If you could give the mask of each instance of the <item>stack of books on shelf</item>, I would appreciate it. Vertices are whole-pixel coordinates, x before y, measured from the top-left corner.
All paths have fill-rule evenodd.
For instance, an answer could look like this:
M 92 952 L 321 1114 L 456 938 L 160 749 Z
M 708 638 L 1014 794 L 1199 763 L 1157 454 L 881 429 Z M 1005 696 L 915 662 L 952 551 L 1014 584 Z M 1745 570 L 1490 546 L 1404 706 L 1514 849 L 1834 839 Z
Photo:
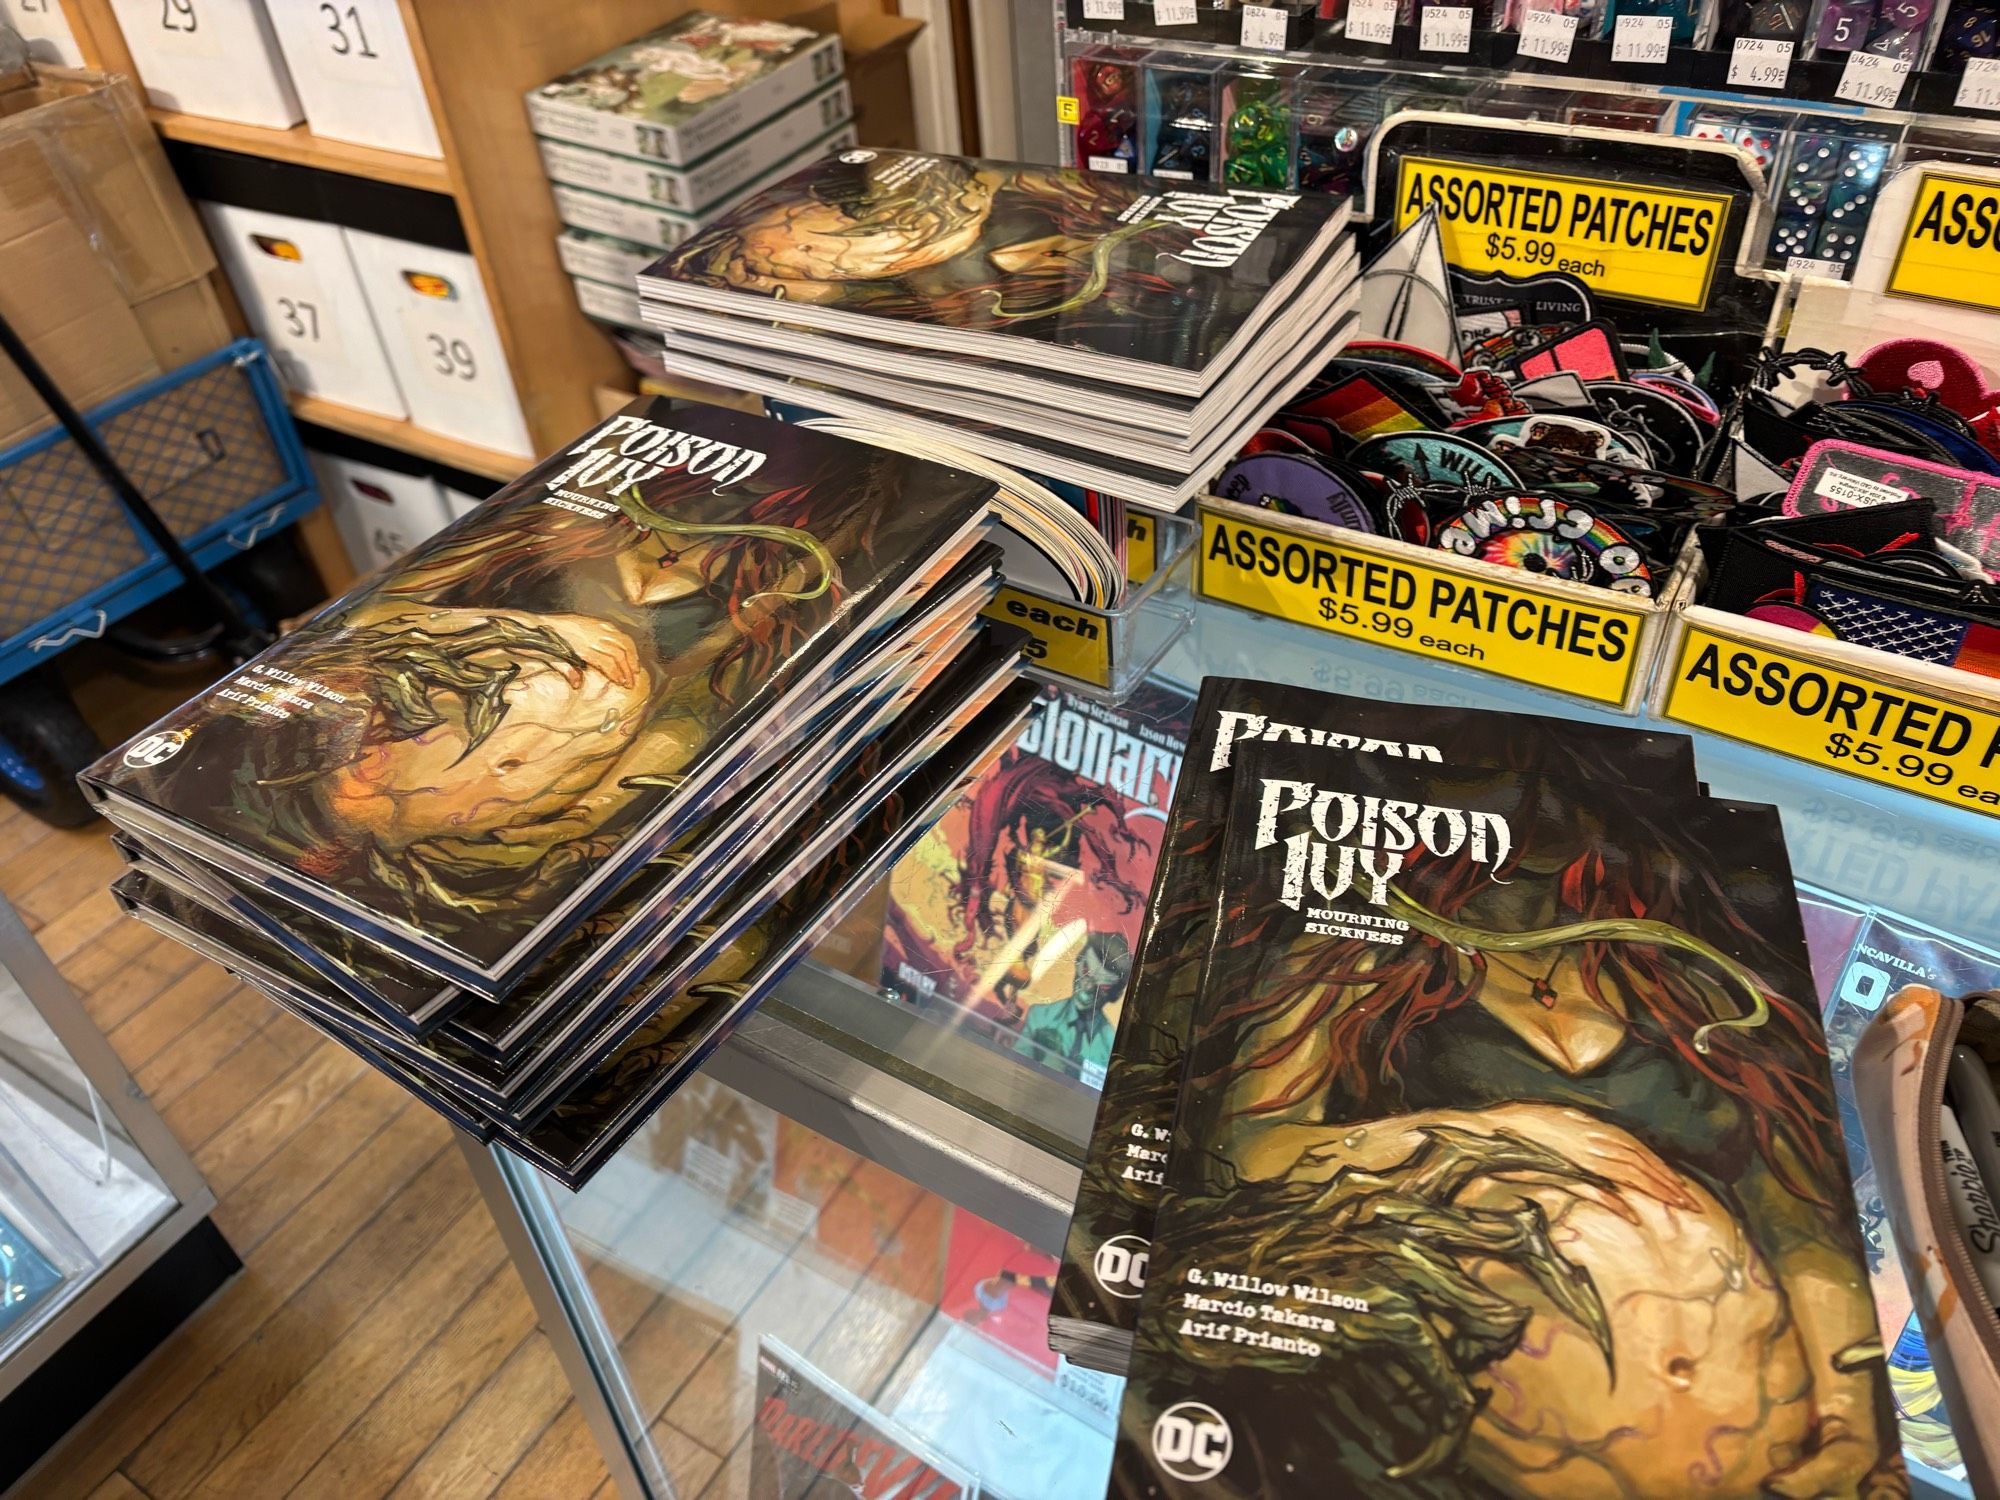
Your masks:
M 839 38 L 787 23 L 727 17 L 696 9 L 529 92 L 526 105 L 563 224 L 558 250 L 585 314 L 615 329 L 641 329 L 633 282 L 660 252 L 684 241 L 715 213 L 818 156 L 851 146 L 856 139 Z
M 84 779 L 131 865 L 115 889 L 129 910 L 217 960 L 482 1139 L 498 1139 L 571 1186 L 588 1177 L 1011 739 L 1035 692 L 1017 678 L 1023 635 L 977 618 L 998 584 L 992 481 L 965 470 L 736 411 L 635 402 L 91 769 Z
M 664 333 L 667 370 L 952 444 L 1030 473 L 1156 508 L 1178 509 L 1289 395 L 1309 383 L 1350 334 L 1357 276 L 1344 198 L 860 148 L 821 157 L 749 196 L 657 261 L 637 282 L 643 318 Z

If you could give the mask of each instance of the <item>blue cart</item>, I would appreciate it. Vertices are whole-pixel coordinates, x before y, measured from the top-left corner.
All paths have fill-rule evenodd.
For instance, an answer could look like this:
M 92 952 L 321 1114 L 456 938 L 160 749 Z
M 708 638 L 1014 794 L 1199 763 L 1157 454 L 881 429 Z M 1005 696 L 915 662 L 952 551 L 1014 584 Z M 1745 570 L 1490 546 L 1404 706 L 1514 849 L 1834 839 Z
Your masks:
M 160 546 L 144 533 L 64 431 L 58 427 L 0 452 L 0 790 L 47 821 L 71 827 L 91 816 L 74 785 L 74 774 L 101 751 L 49 663 L 77 642 L 105 637 L 123 619 L 181 585 L 183 579 Z M 262 343 L 244 339 L 89 410 L 87 421 L 202 570 L 228 582 L 232 595 L 267 618 L 300 606 L 298 556 L 278 534 L 320 503 L 302 447 Z

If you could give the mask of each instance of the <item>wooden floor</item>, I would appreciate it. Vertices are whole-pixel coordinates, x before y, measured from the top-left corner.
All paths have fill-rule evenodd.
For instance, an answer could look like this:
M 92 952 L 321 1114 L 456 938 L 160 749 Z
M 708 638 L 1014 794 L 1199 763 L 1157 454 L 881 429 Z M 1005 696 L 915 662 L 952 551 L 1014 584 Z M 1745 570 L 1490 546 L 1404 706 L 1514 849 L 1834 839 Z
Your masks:
M 119 1497 L 302 1495 L 589 1496 L 606 1482 L 603 1466 L 468 1171 L 444 1124 L 344 1052 L 196 956 L 120 915 L 106 891 L 118 864 L 103 830 L 53 831 L 0 800 L 0 886 L 217 1193 L 216 1222 L 246 1267 L 72 1435 L 53 1466 L 23 1488 L 28 1495 Z

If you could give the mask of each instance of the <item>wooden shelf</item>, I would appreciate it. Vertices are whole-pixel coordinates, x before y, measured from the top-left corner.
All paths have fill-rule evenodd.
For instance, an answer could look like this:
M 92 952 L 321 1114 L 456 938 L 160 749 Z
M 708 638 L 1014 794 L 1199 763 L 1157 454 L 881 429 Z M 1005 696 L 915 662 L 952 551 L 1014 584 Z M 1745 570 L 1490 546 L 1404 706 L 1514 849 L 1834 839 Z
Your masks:
M 319 398 L 291 393 L 287 400 L 295 418 L 495 480 L 512 480 L 527 469 L 532 459 L 472 444 L 419 427 L 406 420 L 387 417 Z
M 580 62 L 641 34 L 695 0 L 580 0 L 552 5 L 543 0 L 390 0 L 401 15 L 444 154 L 442 161 L 324 139 L 302 126 L 283 131 L 156 108 L 148 113 L 163 136 L 176 140 L 449 195 L 479 267 L 531 440 L 538 452 L 550 452 L 596 422 L 593 388 L 631 378 L 612 340 L 582 315 L 557 254 L 558 218 L 523 102 L 525 93 Z M 301 419 L 497 479 L 513 478 L 529 466 L 524 460 L 325 401 L 302 397 L 291 404 Z M 92 67 L 139 77 L 109 0 L 59 0 Z M 729 0 L 715 8 L 736 13 L 772 0 Z
M 164 136 L 176 140 L 449 195 L 453 193 L 453 184 L 445 161 L 321 138 L 302 125 L 282 130 L 153 108 L 147 113 Z

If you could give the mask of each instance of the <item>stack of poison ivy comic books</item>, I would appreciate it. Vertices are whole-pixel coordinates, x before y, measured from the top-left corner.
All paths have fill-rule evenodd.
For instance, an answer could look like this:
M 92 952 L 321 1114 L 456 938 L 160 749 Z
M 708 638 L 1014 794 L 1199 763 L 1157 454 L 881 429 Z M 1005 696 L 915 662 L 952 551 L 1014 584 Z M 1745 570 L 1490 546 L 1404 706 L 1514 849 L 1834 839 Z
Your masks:
M 1286 397 L 1308 382 L 1349 337 L 1358 281 L 1345 199 L 887 150 L 854 149 L 814 162 L 736 206 L 666 255 L 639 278 L 642 317 L 665 332 L 667 369 L 964 447 L 1020 469 L 1148 505 L 1179 508 Z
M 898 453 L 732 411 L 649 402 L 615 416 L 84 774 L 131 867 L 116 888 L 127 909 L 208 954 L 483 1138 L 498 1138 L 571 1185 L 588 1176 L 1007 742 L 1034 694 L 1015 678 L 1022 637 L 976 618 L 997 583 L 988 480 Z
M 1895 1421 L 1797 899 L 1775 809 L 1708 797 L 1682 737 L 1509 714 L 1373 703 L 1248 681 L 1205 683 L 1056 1293 L 1053 1341 L 1076 1359 L 1129 1368 L 1110 1493 L 1121 1496 L 1905 1494 Z

